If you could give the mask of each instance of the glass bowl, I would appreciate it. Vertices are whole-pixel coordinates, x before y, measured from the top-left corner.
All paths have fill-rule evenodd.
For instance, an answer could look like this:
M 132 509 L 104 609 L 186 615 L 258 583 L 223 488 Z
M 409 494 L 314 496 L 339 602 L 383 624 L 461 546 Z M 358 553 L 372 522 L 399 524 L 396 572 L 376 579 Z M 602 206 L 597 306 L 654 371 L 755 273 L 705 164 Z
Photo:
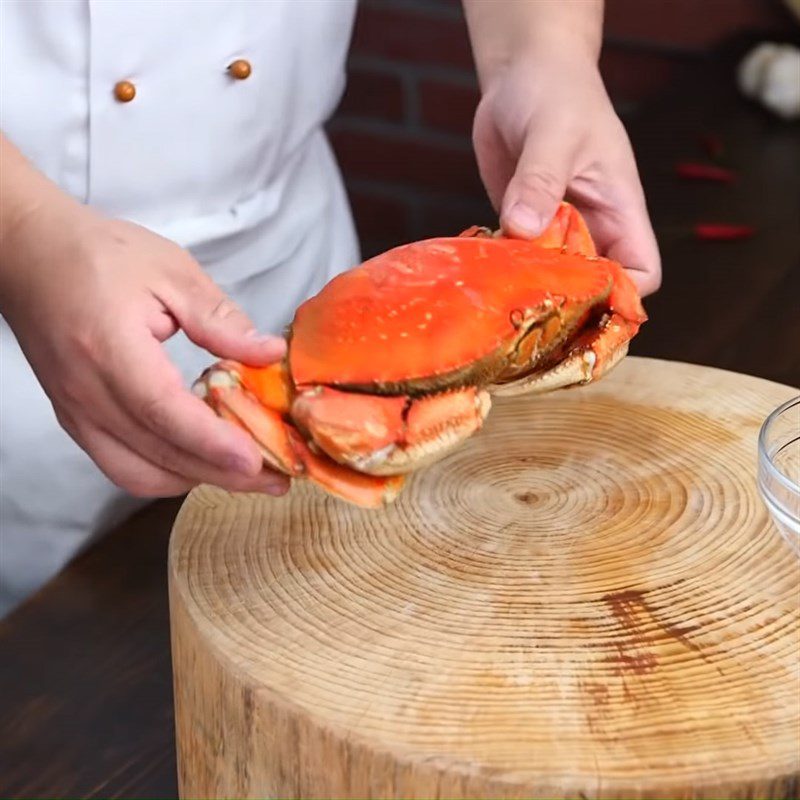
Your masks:
M 761 496 L 779 530 L 796 554 L 800 558 L 800 396 L 791 399 L 774 410 L 766 419 L 761 428 L 758 443 L 758 483 Z

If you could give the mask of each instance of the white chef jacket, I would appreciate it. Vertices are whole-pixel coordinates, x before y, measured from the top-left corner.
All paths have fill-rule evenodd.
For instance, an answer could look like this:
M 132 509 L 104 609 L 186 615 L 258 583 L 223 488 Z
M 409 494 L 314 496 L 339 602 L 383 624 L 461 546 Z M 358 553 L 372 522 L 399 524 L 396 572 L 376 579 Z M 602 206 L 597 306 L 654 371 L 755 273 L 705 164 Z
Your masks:
M 137 222 L 189 249 L 219 285 L 244 308 L 262 331 L 280 331 L 299 302 L 319 289 L 332 275 L 358 262 L 359 253 L 341 178 L 321 126 L 337 104 L 344 84 L 344 61 L 354 18 L 355 0 L 0 0 L 0 129 L 41 170 L 70 194 L 108 214 Z M 0 322 L 0 615 L 58 571 L 87 541 L 107 529 L 138 503 L 111 484 L 57 424 L 54 413 L 4 320 Z M 188 383 L 212 358 L 180 334 L 166 344 Z M 247 79 L 233 78 L 227 66 L 242 58 L 252 66 Z M 117 100 L 113 87 L 126 80 L 136 88 L 131 102 Z

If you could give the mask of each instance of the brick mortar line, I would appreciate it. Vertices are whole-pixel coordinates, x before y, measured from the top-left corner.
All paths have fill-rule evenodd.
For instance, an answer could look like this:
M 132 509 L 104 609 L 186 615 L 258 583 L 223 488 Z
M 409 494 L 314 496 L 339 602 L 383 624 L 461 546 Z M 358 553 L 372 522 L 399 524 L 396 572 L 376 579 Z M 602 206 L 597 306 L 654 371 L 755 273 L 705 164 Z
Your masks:
M 422 114 L 422 107 L 419 89 L 419 81 L 411 74 L 407 71 L 400 76 L 402 85 L 403 97 L 403 120 L 408 129 L 413 131 L 424 128 Z
M 461 3 L 455 5 L 433 4 L 424 0 L 361 0 L 365 8 L 373 9 L 385 9 L 401 13 L 406 12 L 412 16 L 425 17 L 431 20 L 443 20 L 461 22 L 466 26 L 465 17 Z M 702 56 L 709 50 L 717 46 L 720 42 L 712 42 L 706 45 L 693 46 L 674 43 L 657 42 L 637 37 L 628 37 L 611 34 L 604 34 L 604 41 L 611 44 L 645 50 L 660 51 L 666 55 L 689 56 Z M 774 35 L 775 25 L 755 29 Z
M 406 74 L 417 79 L 431 79 L 456 84 L 463 88 L 472 88 L 477 86 L 477 78 L 474 68 L 463 68 L 433 64 L 419 64 L 403 60 L 382 56 L 353 53 L 348 59 L 348 68 L 364 69 L 385 75 L 401 75 Z
M 422 126 L 413 126 L 353 115 L 344 115 L 332 119 L 326 127 L 329 133 L 350 132 L 371 134 L 377 136 L 391 138 L 397 141 L 436 145 L 463 152 L 472 153 L 472 146 L 469 134 L 462 136 Z
M 419 114 L 418 108 L 410 112 L 407 104 L 402 121 L 394 122 L 370 116 L 348 112 L 335 113 L 326 126 L 329 133 L 348 132 L 365 133 L 397 140 L 410 141 L 446 147 L 460 152 L 472 149 L 471 126 L 465 129 L 462 135 L 425 123 Z
M 389 138 L 394 140 L 446 147 L 461 152 L 472 152 L 471 130 L 467 130 L 461 135 L 426 125 L 421 118 L 414 120 L 405 108 L 403 122 L 392 122 L 351 113 L 335 114 L 327 124 L 326 129 L 329 134 L 353 132 Z M 643 99 L 612 98 L 612 105 L 616 113 L 624 120 L 629 120 L 635 115 Z
M 462 68 L 436 64 L 418 64 L 407 61 L 380 56 L 353 53 L 348 60 L 348 69 L 352 68 L 375 72 L 382 75 L 399 77 L 418 82 L 428 80 L 452 84 L 464 89 L 478 89 L 477 76 L 474 69 Z M 638 42 L 634 40 L 607 40 L 604 44 L 603 51 L 605 55 L 610 47 L 628 54 L 645 56 L 649 55 L 662 58 L 672 58 L 676 60 L 701 60 L 709 57 L 708 53 L 702 50 L 696 50 Z
M 464 19 L 463 9 L 461 5 L 451 6 L 443 4 L 432 4 L 423 0 L 379 0 L 361 0 L 365 8 L 376 9 L 387 9 L 397 12 L 408 12 L 413 15 L 420 16 L 425 16 L 431 19 L 446 19 L 452 21 L 460 21 Z
M 425 124 L 422 113 L 422 105 L 420 86 L 422 80 L 435 80 L 442 83 L 452 83 L 463 89 L 478 90 L 474 74 L 448 70 L 431 69 L 403 62 L 390 62 L 389 66 L 385 60 L 369 57 L 351 58 L 351 63 L 358 68 L 370 69 L 383 75 L 390 75 L 398 79 L 401 84 L 403 99 L 402 123 L 392 123 L 357 114 L 346 114 L 338 119 L 344 121 L 353 121 L 358 128 L 371 128 L 376 123 L 386 125 L 384 129 L 374 128 L 375 132 L 385 135 L 414 133 L 426 139 L 443 145 L 461 147 L 470 142 L 471 130 L 466 130 L 462 136 Z
M 355 50 L 348 57 L 348 66 L 390 75 L 406 69 L 420 77 L 455 83 L 466 88 L 477 85 L 477 75 L 474 67 L 459 67 L 450 65 L 429 63 L 419 63 L 392 57 L 362 53 Z M 685 47 L 648 41 L 615 37 L 607 37 L 603 44 L 603 53 L 611 49 L 638 55 L 650 55 L 667 58 L 698 60 L 710 57 L 707 49 Z
M 637 38 L 625 37 L 606 34 L 603 39 L 603 51 L 609 46 L 636 53 L 696 59 L 707 57 L 709 49 L 713 48 L 713 44 L 702 47 L 683 46 L 678 44 L 660 42 Z
M 345 182 L 348 190 L 370 194 L 382 199 L 388 199 L 402 202 L 410 207 L 417 206 L 446 203 L 455 209 L 471 212 L 480 210 L 481 200 L 474 198 L 465 199 L 463 195 L 449 193 L 438 190 L 411 187 L 406 185 L 372 179 L 346 177 Z M 484 201 L 485 205 L 490 207 L 490 202 L 487 195 Z

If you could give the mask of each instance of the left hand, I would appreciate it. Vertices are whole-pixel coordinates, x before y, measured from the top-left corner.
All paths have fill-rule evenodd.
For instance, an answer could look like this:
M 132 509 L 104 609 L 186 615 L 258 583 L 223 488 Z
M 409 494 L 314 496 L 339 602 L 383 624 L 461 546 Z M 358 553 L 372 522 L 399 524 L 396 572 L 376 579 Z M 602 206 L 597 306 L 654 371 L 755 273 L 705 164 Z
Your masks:
M 501 226 L 512 235 L 530 239 L 543 231 L 566 196 L 584 216 L 600 253 L 621 263 L 627 269 L 643 296 L 658 290 L 661 280 L 660 258 L 629 138 L 608 97 L 594 59 L 567 53 L 563 55 L 529 56 L 516 59 L 493 75 L 486 85 L 474 120 L 473 139 L 480 172 L 491 201 L 500 212 Z

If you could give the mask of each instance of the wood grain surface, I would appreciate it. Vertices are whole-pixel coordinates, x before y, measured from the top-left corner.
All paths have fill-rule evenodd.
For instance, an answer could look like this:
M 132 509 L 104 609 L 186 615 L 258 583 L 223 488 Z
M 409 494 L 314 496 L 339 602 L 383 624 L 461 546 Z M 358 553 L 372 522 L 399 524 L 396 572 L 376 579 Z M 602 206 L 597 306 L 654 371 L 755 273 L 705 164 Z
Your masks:
M 193 491 L 178 517 L 170 548 L 170 586 L 180 784 L 183 797 L 576 797 L 795 798 L 800 774 L 800 574 L 798 562 L 774 528 L 757 495 L 754 478 L 755 442 L 763 416 L 797 390 L 766 381 L 690 365 L 631 357 L 598 385 L 541 397 L 498 400 L 484 430 L 448 459 L 415 476 L 402 499 L 382 512 L 360 511 L 300 484 L 282 501 L 203 488 Z

